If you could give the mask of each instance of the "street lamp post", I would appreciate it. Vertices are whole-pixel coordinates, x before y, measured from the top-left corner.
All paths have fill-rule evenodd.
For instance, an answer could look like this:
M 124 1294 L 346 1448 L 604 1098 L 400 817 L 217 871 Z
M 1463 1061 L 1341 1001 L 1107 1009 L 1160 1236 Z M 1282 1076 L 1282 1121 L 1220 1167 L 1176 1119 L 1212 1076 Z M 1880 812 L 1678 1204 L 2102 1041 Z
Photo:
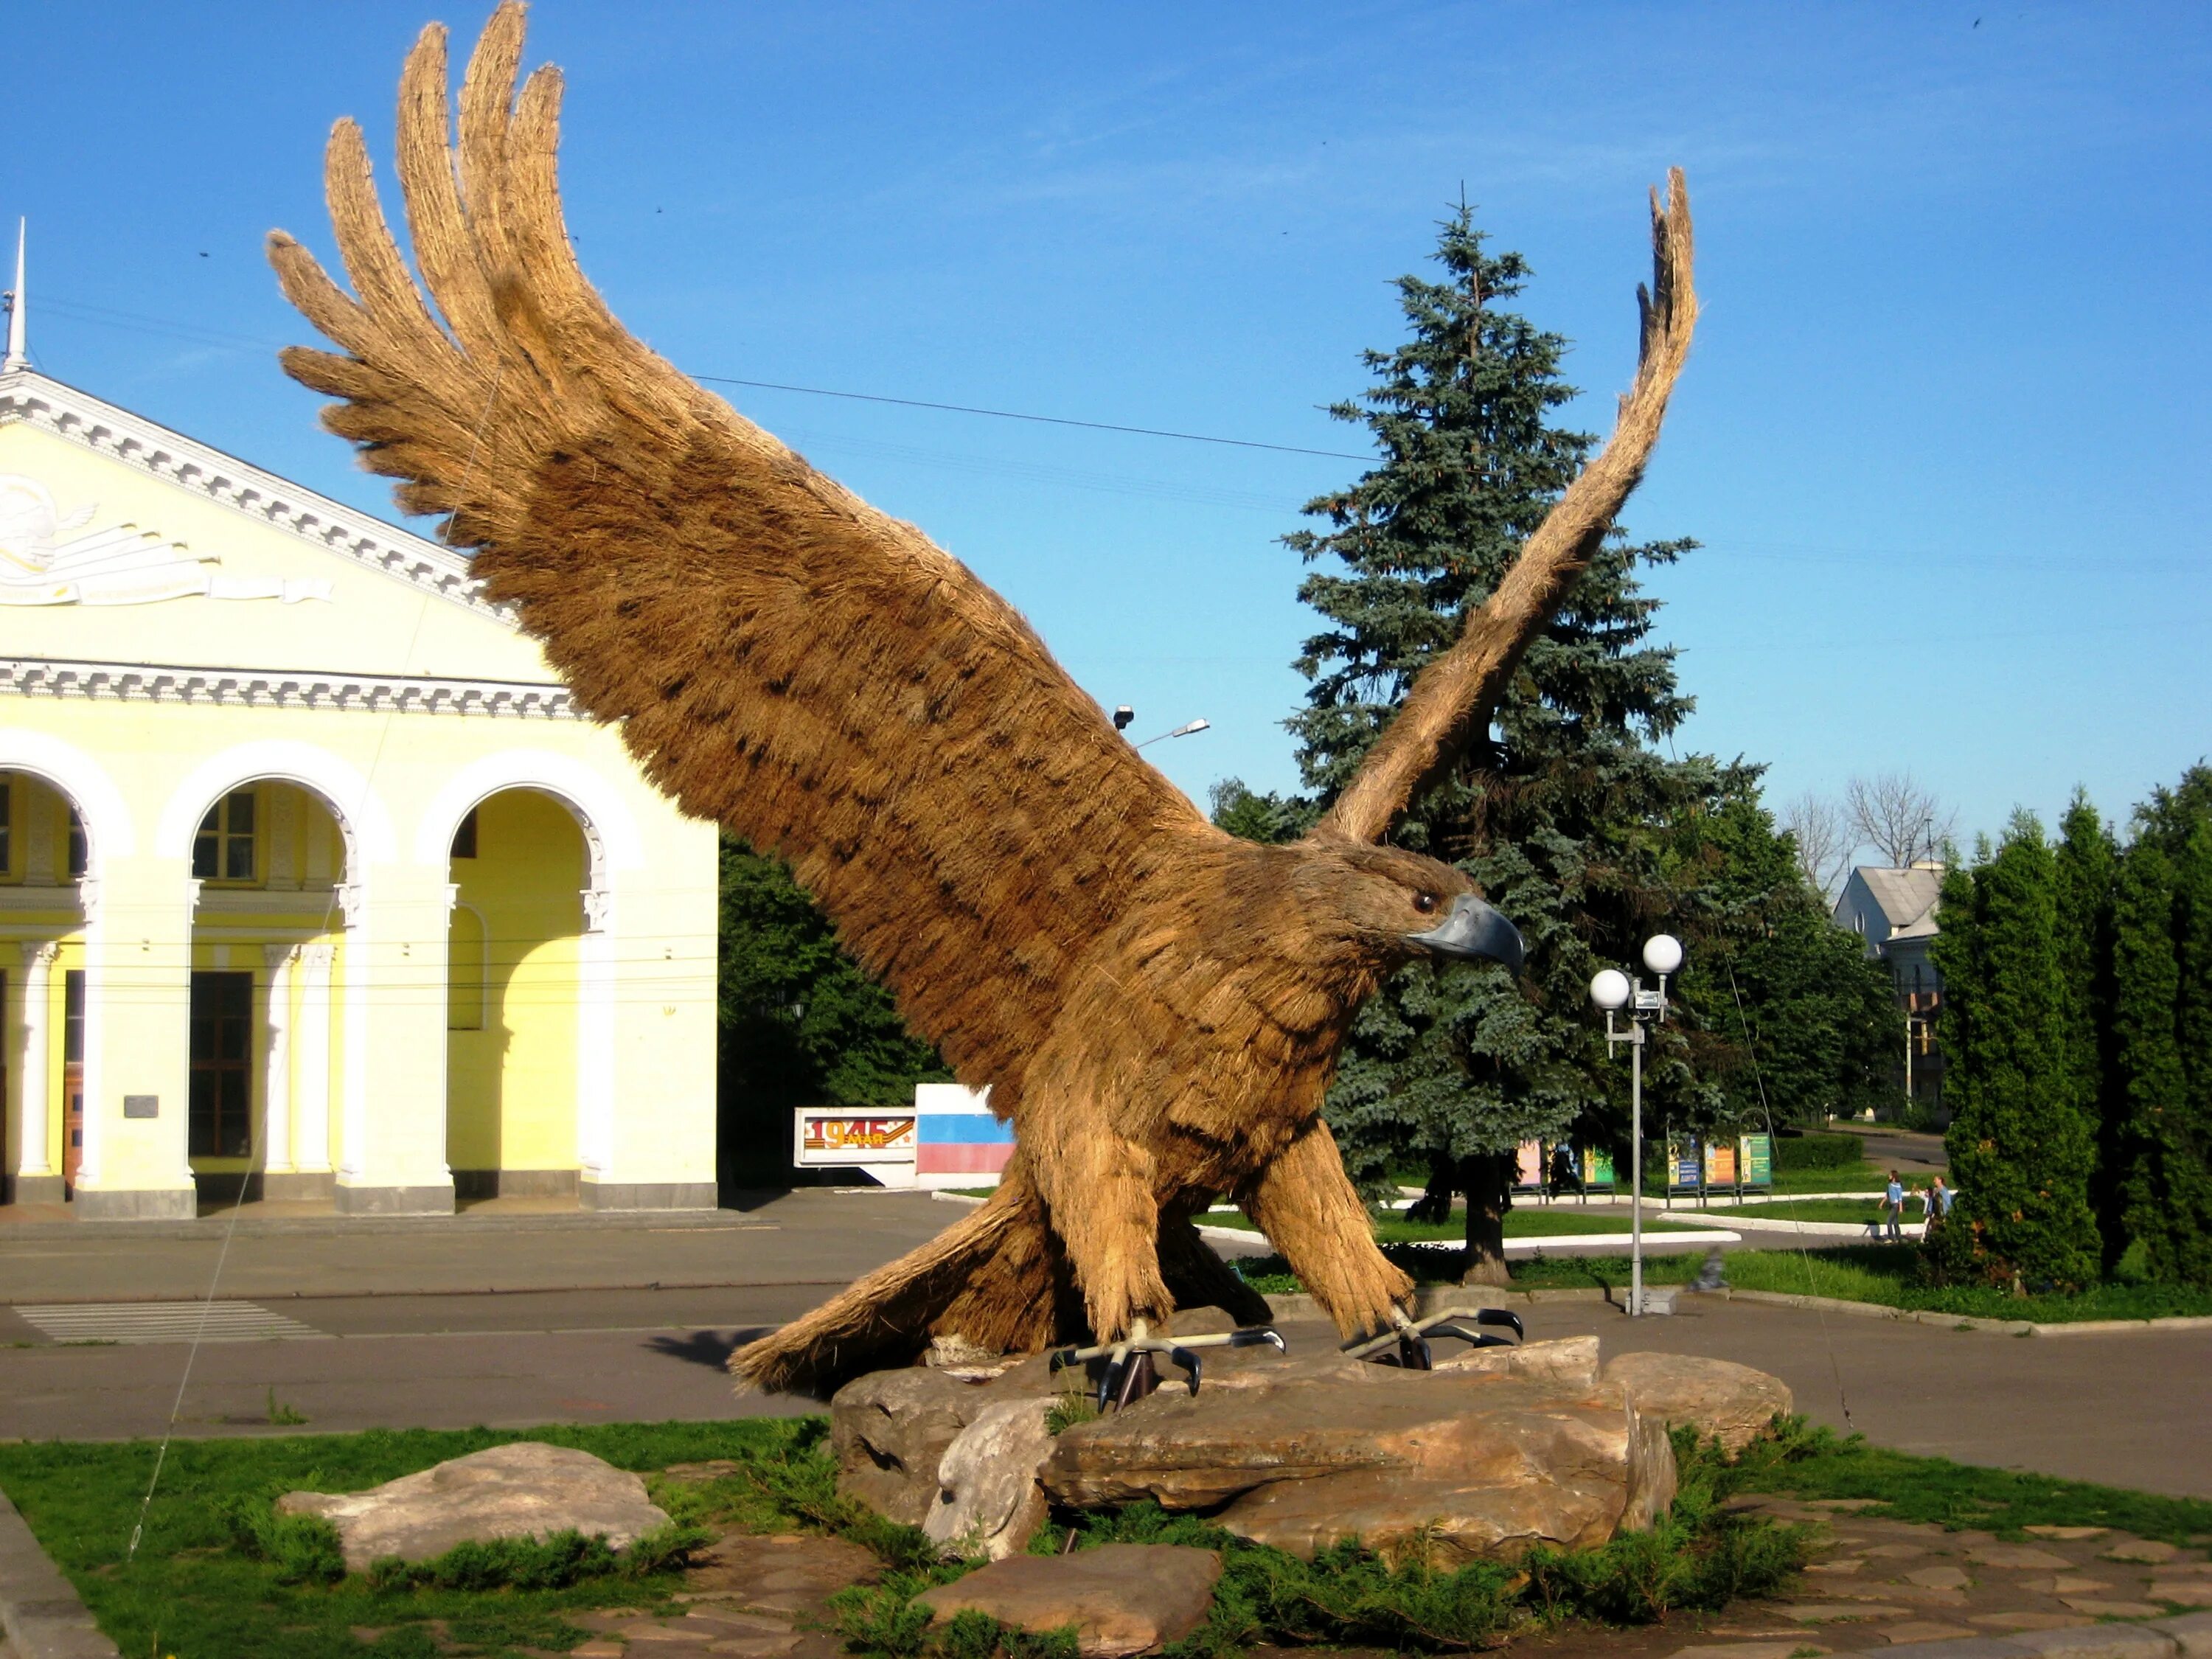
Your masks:
M 1614 969 L 1604 969 L 1593 977 L 1589 992 L 1594 1005 L 1606 1014 L 1607 1047 L 1622 1042 L 1630 1046 L 1632 1060 L 1631 1182 L 1632 1186 L 1632 1279 L 1628 1311 L 1634 1317 L 1645 1312 L 1643 1279 L 1642 1242 L 1641 1077 L 1643 1052 L 1650 1024 L 1663 1023 L 1667 1009 L 1666 986 L 1668 977 L 1680 969 L 1683 948 L 1674 937 L 1660 933 L 1646 940 L 1642 954 L 1644 966 L 1657 976 L 1656 989 L 1646 989 L 1641 982 Z M 1614 1015 L 1626 1008 L 1628 1017 L 1626 1030 L 1616 1030 Z

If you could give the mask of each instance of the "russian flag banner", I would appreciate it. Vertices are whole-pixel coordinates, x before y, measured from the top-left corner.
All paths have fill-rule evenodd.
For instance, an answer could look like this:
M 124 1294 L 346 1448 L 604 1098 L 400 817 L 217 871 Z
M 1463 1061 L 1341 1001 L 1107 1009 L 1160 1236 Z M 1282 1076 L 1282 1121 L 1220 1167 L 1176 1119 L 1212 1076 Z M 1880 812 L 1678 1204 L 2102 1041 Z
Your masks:
M 927 1187 L 994 1186 L 1016 1144 L 1012 1126 L 992 1115 L 988 1104 L 988 1090 L 972 1091 L 957 1085 L 919 1085 L 915 1090 L 916 1136 L 915 1174 L 917 1185 Z

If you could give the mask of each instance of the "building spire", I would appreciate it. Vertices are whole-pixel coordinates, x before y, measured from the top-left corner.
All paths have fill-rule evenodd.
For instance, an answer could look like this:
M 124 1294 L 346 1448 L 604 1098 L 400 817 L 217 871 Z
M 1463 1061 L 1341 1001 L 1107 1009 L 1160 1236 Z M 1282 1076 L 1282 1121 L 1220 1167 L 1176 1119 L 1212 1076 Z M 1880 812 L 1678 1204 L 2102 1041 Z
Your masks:
M 26 351 L 26 314 L 25 248 L 27 220 L 19 219 L 19 231 L 13 287 L 8 293 L 8 320 L 5 356 L 0 359 L 0 372 L 11 372 L 28 367 Z

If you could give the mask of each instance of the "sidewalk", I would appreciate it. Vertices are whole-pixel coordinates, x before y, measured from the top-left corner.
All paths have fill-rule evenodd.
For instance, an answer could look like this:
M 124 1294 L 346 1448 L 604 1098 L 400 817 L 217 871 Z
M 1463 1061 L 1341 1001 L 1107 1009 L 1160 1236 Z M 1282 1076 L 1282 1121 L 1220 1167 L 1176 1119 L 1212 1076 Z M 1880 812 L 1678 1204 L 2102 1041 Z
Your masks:
M 240 1212 L 185 1222 L 23 1226 L 0 1231 L 0 1305 L 194 1299 L 214 1294 L 264 1300 L 300 1297 L 477 1294 L 508 1291 L 844 1284 L 933 1236 L 951 1218 L 925 1194 L 821 1187 L 763 1197 L 748 1210 L 607 1215 L 482 1205 L 452 1217 L 347 1218 Z

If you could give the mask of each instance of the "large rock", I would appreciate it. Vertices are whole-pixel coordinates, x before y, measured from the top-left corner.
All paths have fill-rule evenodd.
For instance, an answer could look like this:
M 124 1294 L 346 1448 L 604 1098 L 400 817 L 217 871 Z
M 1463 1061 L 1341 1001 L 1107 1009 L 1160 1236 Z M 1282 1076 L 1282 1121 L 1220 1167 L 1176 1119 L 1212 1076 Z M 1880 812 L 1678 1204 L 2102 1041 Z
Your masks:
M 349 1571 L 364 1571 L 373 1562 L 394 1556 L 410 1563 L 430 1559 L 464 1542 L 552 1534 L 568 1529 L 603 1539 L 617 1551 L 670 1521 L 668 1516 L 648 1500 L 642 1480 L 581 1450 L 520 1441 L 459 1457 L 363 1492 L 339 1494 L 294 1491 L 277 1500 L 279 1513 L 321 1516 L 337 1529 Z
M 1583 1547 L 1649 1523 L 1673 1497 L 1674 1465 L 1662 1428 L 1643 1421 L 1622 1389 L 1608 1386 L 1575 1388 L 1493 1370 L 1413 1372 L 1332 1358 L 1244 1373 L 1235 1388 L 1160 1394 L 1111 1417 L 1072 1429 L 1058 1438 L 1040 1480 L 1050 1498 L 1076 1506 L 1154 1499 L 1170 1509 L 1222 1508 L 1217 1520 L 1233 1533 L 1307 1557 L 1348 1535 L 1389 1557 L 1419 1554 L 1441 1566 L 1477 1559 L 1515 1559 L 1536 1544 Z
M 994 1395 L 935 1369 L 916 1368 L 872 1373 L 856 1379 L 838 1391 L 831 1401 L 831 1447 L 838 1466 L 838 1490 L 896 1522 L 921 1527 L 939 1500 L 939 1471 L 943 1455 Z
M 1222 1565 L 1214 1552 L 1179 1547 L 1113 1544 L 1061 1557 L 1012 1556 L 918 1596 L 941 1623 L 960 1611 L 975 1610 L 1034 1633 L 1075 1626 L 1079 1652 L 1088 1659 L 1122 1659 L 1179 1642 L 1196 1630 L 1206 1616 Z
M 1048 1504 L 1036 1479 L 1054 1443 L 1045 1420 L 1055 1401 L 1047 1398 L 1000 1400 L 986 1406 L 945 1451 L 938 1468 L 939 1496 L 922 1522 L 928 1537 L 950 1550 L 980 1552 L 994 1562 L 1021 1551 L 1046 1516 Z
M 1702 1438 L 1716 1438 L 1733 1455 L 1768 1431 L 1772 1417 L 1794 1410 L 1794 1397 L 1789 1387 L 1770 1374 L 1729 1361 L 1648 1352 L 1618 1355 L 1605 1366 L 1604 1381 L 1626 1389 L 1639 1413 L 1673 1426 L 1693 1426 Z
M 1586 1391 L 1596 1389 L 1600 1382 L 1600 1339 L 1595 1335 L 1494 1347 L 1468 1347 L 1434 1362 L 1436 1371 L 1451 1374 L 1495 1374 L 1546 1382 L 1559 1388 Z

